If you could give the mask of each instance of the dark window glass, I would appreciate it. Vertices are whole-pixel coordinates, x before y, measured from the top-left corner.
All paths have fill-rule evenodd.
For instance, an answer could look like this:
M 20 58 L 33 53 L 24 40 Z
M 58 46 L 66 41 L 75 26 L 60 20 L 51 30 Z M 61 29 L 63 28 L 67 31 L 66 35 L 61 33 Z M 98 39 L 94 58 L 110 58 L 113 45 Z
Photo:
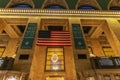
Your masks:
M 109 10 L 120 10 L 120 7 L 118 6 L 114 6 L 109 8 L 111 9 Z
M 8 57 L 4 57 L 0 58 L 0 70 L 11 70 L 13 67 L 14 62 L 14 58 Z
M 78 7 L 79 10 L 97 10 L 97 9 L 91 6 L 85 5 Z
M 45 9 L 66 9 L 62 6 L 58 5 L 48 5 L 50 6 L 46 6 Z
M 6 34 L 6 30 L 5 32 L 3 29 L 2 34 Z
M 28 54 L 21 54 L 19 57 L 20 60 L 28 60 L 29 56 Z
M 83 32 L 87 34 L 89 33 L 92 28 L 91 26 L 83 26 Z
M 31 8 L 33 7 L 27 4 L 18 4 L 10 7 L 13 8 Z
M 17 26 L 22 33 L 24 33 L 24 31 L 26 27 L 25 25 L 19 25 Z
M 87 59 L 87 58 L 86 54 L 78 54 L 78 59 Z

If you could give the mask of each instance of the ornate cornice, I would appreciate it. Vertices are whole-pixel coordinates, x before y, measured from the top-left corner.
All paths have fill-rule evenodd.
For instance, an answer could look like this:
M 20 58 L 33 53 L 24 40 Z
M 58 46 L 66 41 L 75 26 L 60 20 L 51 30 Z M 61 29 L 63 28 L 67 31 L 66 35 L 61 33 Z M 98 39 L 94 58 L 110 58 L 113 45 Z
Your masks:
M 67 18 L 71 17 L 69 18 L 74 17 L 78 17 L 76 18 L 83 17 L 98 18 L 120 18 L 120 12 L 118 11 L 103 11 L 97 10 L 93 11 L 92 9 L 92 11 L 86 10 L 54 10 L 40 9 L 5 9 L 1 8 L 0 11 L 0 17 L 5 18 L 13 17 L 22 18 L 41 17 L 55 17 L 53 18 L 58 17 L 67 17 Z

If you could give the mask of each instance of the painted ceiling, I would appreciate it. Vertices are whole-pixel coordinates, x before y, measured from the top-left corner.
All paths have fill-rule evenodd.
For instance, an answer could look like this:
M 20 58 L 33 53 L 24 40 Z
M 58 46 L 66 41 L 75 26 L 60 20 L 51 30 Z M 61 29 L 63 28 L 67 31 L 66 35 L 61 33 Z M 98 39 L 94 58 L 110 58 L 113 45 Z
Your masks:
M 96 0 L 103 10 L 107 10 L 109 8 L 107 8 L 110 0 Z M 67 3 L 69 7 L 69 9 L 75 9 L 75 7 L 77 3 L 78 0 L 66 0 Z M 45 0 L 33 0 L 34 4 L 35 4 L 35 8 L 41 8 L 42 5 Z M 0 8 L 5 8 L 5 7 L 9 2 L 11 0 L 0 0 Z

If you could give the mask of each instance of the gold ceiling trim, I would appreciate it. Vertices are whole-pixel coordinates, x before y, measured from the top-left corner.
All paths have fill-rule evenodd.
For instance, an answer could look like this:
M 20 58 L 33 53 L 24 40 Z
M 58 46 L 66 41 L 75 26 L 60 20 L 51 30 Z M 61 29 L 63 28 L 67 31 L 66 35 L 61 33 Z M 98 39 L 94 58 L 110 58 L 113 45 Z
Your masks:
M 100 11 L 96 10 L 95 11 L 91 10 L 93 11 L 87 10 L 51 10 L 47 9 L 49 10 L 45 9 L 5 9 L 1 8 L 0 11 L 0 17 L 25 17 L 23 18 L 27 17 L 25 18 L 32 17 L 40 17 L 44 16 L 55 17 L 93 17 L 91 18 L 95 17 L 93 18 L 97 17 L 97 18 L 99 17 L 102 18 L 100 17 L 105 18 L 109 18 L 107 17 L 112 18 L 120 18 L 120 11 L 102 11 L 98 10 Z

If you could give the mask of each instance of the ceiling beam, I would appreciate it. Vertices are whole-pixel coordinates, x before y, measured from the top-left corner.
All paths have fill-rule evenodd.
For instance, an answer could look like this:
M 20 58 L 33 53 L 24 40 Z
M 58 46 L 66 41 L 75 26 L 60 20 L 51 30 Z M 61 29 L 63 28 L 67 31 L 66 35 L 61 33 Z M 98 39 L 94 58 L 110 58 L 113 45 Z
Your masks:
M 91 35 L 90 38 L 98 38 L 101 34 L 103 31 L 99 25 Z
M 95 27 L 101 24 L 102 21 L 97 19 L 81 19 L 81 22 L 82 26 L 95 26 Z
M 3 19 L 0 19 L 0 35 L 4 29 L 6 25 Z
M 5 18 L 7 19 L 3 19 L 5 20 L 7 24 L 14 25 L 26 25 L 28 21 L 28 18 Z
M 6 31 L 6 32 L 10 37 L 11 38 L 20 38 L 20 36 L 17 31 L 15 31 L 13 27 L 11 25 L 7 25 L 4 30 Z
M 18 25 L 12 25 L 12 27 L 16 32 L 18 35 L 22 36 L 22 34 L 23 34 L 17 26 Z

